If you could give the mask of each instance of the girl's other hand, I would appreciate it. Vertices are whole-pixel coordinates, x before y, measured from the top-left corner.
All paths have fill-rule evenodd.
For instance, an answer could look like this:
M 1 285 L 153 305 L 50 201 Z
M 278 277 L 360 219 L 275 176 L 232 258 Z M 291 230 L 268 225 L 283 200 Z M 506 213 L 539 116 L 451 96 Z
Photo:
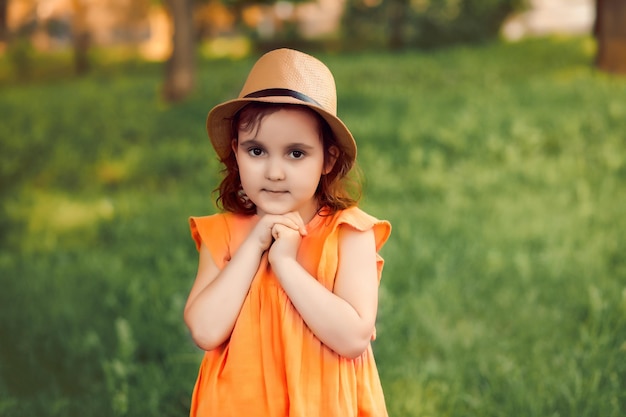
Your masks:
M 284 259 L 296 259 L 298 249 L 302 239 L 302 235 L 299 230 L 295 230 L 282 224 L 275 224 L 272 230 L 272 235 L 275 240 L 269 251 L 268 259 L 270 264 L 274 265 Z

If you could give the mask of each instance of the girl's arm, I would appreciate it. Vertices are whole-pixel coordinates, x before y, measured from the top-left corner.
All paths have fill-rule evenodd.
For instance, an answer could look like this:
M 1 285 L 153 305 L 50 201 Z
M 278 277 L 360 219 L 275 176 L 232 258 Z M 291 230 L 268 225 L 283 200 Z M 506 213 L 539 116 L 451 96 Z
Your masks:
M 333 292 L 329 291 L 304 269 L 297 261 L 295 255 L 300 242 L 299 237 L 286 228 L 275 227 L 274 234 L 276 240 L 270 249 L 269 259 L 276 274 L 292 303 L 313 333 L 326 345 L 340 355 L 350 358 L 356 358 L 364 352 L 369 344 L 374 330 L 378 301 L 378 279 L 376 261 L 376 250 L 373 230 L 360 231 L 347 227 L 340 228 L 339 245 L 339 264 Z
M 202 243 L 199 252 L 199 258 L 198 271 L 184 310 L 184 320 L 190 331 L 192 339 L 201 348 L 208 351 L 217 347 L 229 338 L 242 305 L 247 294 L 252 280 L 258 268 L 263 251 L 246 242 L 245 241 L 226 266 L 220 271 L 206 246 Z
M 205 350 L 211 350 L 219 346 L 227 340 L 231 334 L 242 306 L 258 268 L 263 254 L 272 243 L 272 228 L 278 224 L 290 230 L 294 230 L 296 234 L 307 233 L 300 216 L 291 214 L 286 216 L 267 215 L 262 217 L 223 269 L 219 269 L 207 247 L 202 243 L 199 252 L 199 263 L 195 281 L 190 292 L 184 311 L 184 320 L 190 331 L 193 340 L 201 348 Z

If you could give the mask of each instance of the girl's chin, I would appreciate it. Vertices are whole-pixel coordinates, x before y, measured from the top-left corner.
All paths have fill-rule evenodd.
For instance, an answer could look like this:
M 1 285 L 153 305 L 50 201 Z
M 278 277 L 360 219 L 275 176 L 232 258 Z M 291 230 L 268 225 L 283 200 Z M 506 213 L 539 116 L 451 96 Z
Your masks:
M 315 216 L 316 210 L 313 206 L 311 209 L 305 208 L 279 208 L 265 207 L 265 208 L 257 206 L 256 214 L 259 216 L 268 215 L 283 215 L 287 214 L 291 212 L 298 212 L 302 218 L 305 223 Z
M 261 216 L 264 215 L 284 215 L 288 213 L 296 210 L 291 209 L 279 208 L 261 208 L 257 205 L 257 215 Z

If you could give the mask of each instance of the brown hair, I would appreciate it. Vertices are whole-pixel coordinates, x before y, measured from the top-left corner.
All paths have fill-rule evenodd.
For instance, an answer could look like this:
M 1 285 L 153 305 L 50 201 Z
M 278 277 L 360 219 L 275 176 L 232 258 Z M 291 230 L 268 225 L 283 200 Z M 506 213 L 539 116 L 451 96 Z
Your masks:
M 358 179 L 359 175 L 358 168 L 350 170 L 351 162 L 337 142 L 327 122 L 317 113 L 307 107 L 293 104 L 280 104 L 256 102 L 248 104 L 236 113 L 231 120 L 231 137 L 237 140 L 239 130 L 250 131 L 257 128 L 265 117 L 282 109 L 295 107 L 311 113 L 316 117 L 324 150 L 324 162 L 331 158 L 330 149 L 333 145 L 339 149 L 339 153 L 331 171 L 322 176 L 315 195 L 319 204 L 319 208 L 328 207 L 331 213 L 356 205 L 360 197 L 361 189 Z M 247 197 L 243 191 L 239 174 L 237 162 L 233 150 L 221 161 L 224 165 L 223 173 L 224 177 L 219 186 L 214 191 L 218 193 L 216 203 L 220 209 L 233 213 L 250 215 L 256 213 L 256 207 Z

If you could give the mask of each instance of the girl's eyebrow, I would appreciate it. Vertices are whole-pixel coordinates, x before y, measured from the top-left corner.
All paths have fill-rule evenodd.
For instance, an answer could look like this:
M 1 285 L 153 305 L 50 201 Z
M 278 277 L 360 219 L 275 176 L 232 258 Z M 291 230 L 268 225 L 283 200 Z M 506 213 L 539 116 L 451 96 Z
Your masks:
M 239 141 L 239 146 L 245 146 L 243 147 L 252 146 L 262 146 L 262 144 L 254 138 L 253 138 L 242 141 Z
M 288 145 L 288 146 L 285 147 L 291 149 L 297 148 L 300 149 L 307 149 L 305 150 L 313 149 L 314 147 L 314 146 L 307 144 L 296 142 Z
M 289 144 L 284 147 L 287 149 L 302 149 L 309 150 L 314 148 L 314 146 L 307 144 L 299 142 L 289 143 Z M 239 146 L 247 147 L 254 146 L 263 147 L 264 145 L 259 141 L 255 138 L 251 138 L 246 140 L 239 142 Z

